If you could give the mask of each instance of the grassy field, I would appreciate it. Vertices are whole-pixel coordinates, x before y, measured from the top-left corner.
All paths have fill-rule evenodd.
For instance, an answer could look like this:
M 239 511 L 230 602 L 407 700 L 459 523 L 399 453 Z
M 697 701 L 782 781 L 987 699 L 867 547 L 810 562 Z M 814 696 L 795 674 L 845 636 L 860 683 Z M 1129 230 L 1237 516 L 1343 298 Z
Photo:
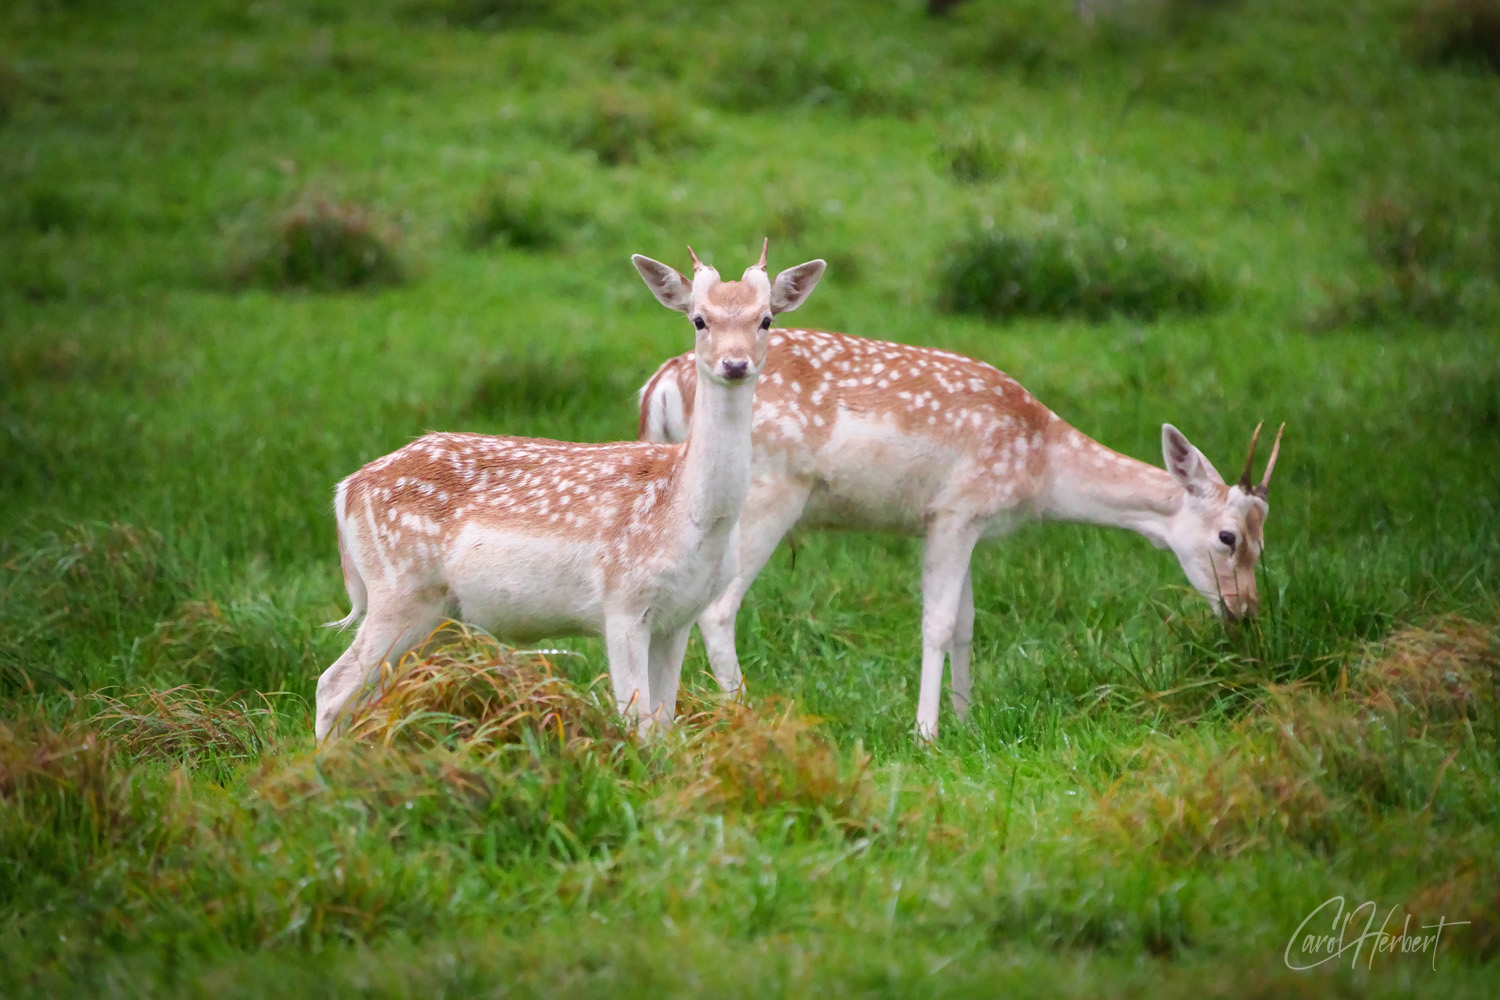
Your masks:
M 1083 25 L 1063 0 L 971 1 L 936 19 L 919 3 L 768 3 L 700 10 L 653 0 L 264 0 L 11 0 L 0 15 L 0 996 L 581 995 L 1491 996 L 1500 977 L 1500 240 L 1495 5 L 1477 0 L 1220 3 L 1140 0 Z M 718 705 L 700 644 L 690 646 L 680 732 L 637 746 L 598 705 L 601 644 L 573 639 L 550 662 L 455 638 L 359 721 L 362 739 L 315 753 L 311 693 L 347 639 L 316 627 L 347 610 L 333 538 L 332 484 L 430 428 L 607 440 L 633 435 L 633 391 L 691 332 L 654 302 L 627 261 L 633 251 L 685 266 L 685 243 L 733 269 L 769 234 L 773 269 L 821 255 L 830 269 L 796 323 L 958 350 L 996 363 L 1081 430 L 1126 453 L 1159 462 L 1159 424 L 1171 420 L 1229 472 L 1257 420 L 1288 424 L 1271 500 L 1259 622 L 1234 629 L 1212 619 L 1171 558 L 1134 536 L 1066 525 L 1035 526 L 976 554 L 975 716 L 926 747 L 912 738 L 919 659 L 918 544 L 888 537 L 813 534 L 778 552 L 744 605 L 739 633 L 751 705 Z

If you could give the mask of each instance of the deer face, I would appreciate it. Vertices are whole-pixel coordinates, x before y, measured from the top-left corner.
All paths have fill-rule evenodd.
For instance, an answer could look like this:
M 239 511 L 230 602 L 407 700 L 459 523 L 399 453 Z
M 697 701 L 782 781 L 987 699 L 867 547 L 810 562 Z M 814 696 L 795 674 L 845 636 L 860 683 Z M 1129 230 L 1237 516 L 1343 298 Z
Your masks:
M 1184 490 L 1183 502 L 1171 520 L 1165 541 L 1177 556 L 1189 580 L 1217 612 L 1231 620 L 1256 615 L 1259 605 L 1254 571 L 1264 545 L 1263 527 L 1269 512 L 1267 486 L 1279 449 L 1280 431 L 1261 484 L 1250 486 L 1250 471 L 1260 427 L 1252 440 L 1244 474 L 1236 484 L 1228 485 L 1204 455 L 1170 424 L 1163 426 L 1163 450 L 1167 470 Z
M 691 281 L 673 268 L 641 255 L 631 258 L 648 287 L 665 307 L 687 314 L 696 329 L 695 356 L 700 376 L 720 385 L 731 386 L 754 382 L 764 364 L 772 316 L 798 308 L 813 290 L 827 265 L 821 260 L 813 260 L 782 272 L 771 282 L 766 267 L 766 244 L 759 262 L 746 269 L 738 281 L 722 281 L 717 270 L 701 263 L 689 247 L 695 267 Z
M 1188 496 L 1173 523 L 1169 542 L 1189 580 L 1217 612 L 1230 619 L 1253 616 L 1259 611 L 1255 569 L 1263 547 L 1263 526 L 1268 510 L 1267 502 L 1243 493 L 1238 486 L 1221 485 L 1208 497 Z

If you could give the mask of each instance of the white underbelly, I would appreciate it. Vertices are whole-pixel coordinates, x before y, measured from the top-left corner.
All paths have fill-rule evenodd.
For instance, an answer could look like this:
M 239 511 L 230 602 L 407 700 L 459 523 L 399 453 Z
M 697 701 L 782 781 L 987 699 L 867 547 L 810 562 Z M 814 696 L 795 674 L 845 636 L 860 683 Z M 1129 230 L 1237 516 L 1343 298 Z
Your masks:
M 809 527 L 873 530 L 915 535 L 923 532 L 928 513 L 942 494 L 960 455 L 927 437 L 904 432 L 886 420 L 842 412 L 828 441 L 819 449 L 815 463 L 817 473 L 802 520 Z
M 444 567 L 444 577 L 456 600 L 461 619 L 484 628 L 500 638 L 521 641 L 550 637 L 599 634 L 603 631 L 603 575 L 594 546 L 583 543 L 567 543 L 469 525 L 458 534 Z

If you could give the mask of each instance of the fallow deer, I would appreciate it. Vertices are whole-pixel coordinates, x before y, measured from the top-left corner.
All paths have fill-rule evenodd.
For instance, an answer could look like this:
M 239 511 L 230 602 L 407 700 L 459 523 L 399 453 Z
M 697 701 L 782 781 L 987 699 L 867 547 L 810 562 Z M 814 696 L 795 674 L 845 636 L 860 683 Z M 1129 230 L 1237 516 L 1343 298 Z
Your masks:
M 937 732 L 944 655 L 951 666 L 951 702 L 959 718 L 967 718 L 971 693 L 970 655 L 974 614 L 969 558 L 979 538 L 1006 534 L 1026 520 L 1049 518 L 1128 528 L 1176 554 L 1191 584 L 1227 617 L 1256 613 L 1255 567 L 1263 546 L 1268 483 L 1280 447 L 1280 431 L 1260 485 L 1250 483 L 1257 431 L 1240 480 L 1228 486 L 1206 457 L 1169 423 L 1161 428 L 1165 470 L 1117 453 L 1075 430 L 999 369 L 956 353 L 811 330 L 777 329 L 771 334 L 767 364 L 755 397 L 751 484 L 741 518 L 735 578 L 699 620 L 713 672 L 724 691 L 735 694 L 743 683 L 735 646 L 735 618 L 745 594 L 781 539 L 795 526 L 885 531 L 924 537 L 921 683 L 917 711 L 917 732 L 930 740 Z M 682 440 L 695 421 L 696 381 L 691 353 L 666 361 L 641 391 L 638 437 L 654 441 Z
M 366 466 L 337 485 L 334 504 L 342 568 L 352 610 L 336 627 L 364 618 L 349 649 L 322 674 L 317 687 L 315 732 L 320 740 L 332 732 L 352 698 L 368 688 L 383 659 L 393 663 L 446 619 L 457 618 L 513 640 L 602 633 L 617 706 L 643 726 L 672 720 L 686 640 L 693 622 L 726 585 L 733 570 L 737 520 L 749 486 L 753 389 L 765 358 L 772 315 L 796 309 L 814 289 L 826 265 L 817 259 L 768 277 L 764 245 L 760 261 L 728 282 L 693 255 L 693 278 L 642 255 L 631 258 L 648 287 L 665 307 L 687 314 L 697 331 L 691 375 L 700 388 L 697 416 L 682 445 L 633 442 L 589 444 L 459 433 L 430 434 Z

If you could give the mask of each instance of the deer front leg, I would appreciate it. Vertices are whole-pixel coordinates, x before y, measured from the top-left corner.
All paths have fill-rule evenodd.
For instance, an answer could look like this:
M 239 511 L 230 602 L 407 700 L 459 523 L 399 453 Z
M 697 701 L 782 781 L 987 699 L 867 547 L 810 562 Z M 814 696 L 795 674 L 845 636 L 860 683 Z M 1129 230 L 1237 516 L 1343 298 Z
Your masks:
M 729 696 L 739 695 L 743 681 L 736 648 L 736 617 L 745 595 L 781 540 L 801 516 L 808 496 L 807 488 L 780 480 L 758 478 L 753 481 L 738 522 L 739 539 L 734 577 L 724 591 L 701 615 L 698 622 L 710 663 L 721 690 Z
M 669 728 L 674 722 L 683 659 L 691 631 L 690 624 L 674 633 L 651 636 L 648 658 L 649 683 L 652 700 L 650 711 L 655 723 Z
M 619 712 L 636 723 L 641 730 L 649 729 L 651 703 L 649 679 L 649 654 L 651 638 L 645 615 L 638 611 L 606 615 L 604 637 L 612 686 Z
M 923 638 L 922 670 L 917 715 L 918 737 L 930 742 L 937 737 L 942 674 L 946 655 L 953 643 L 960 619 L 960 603 L 973 549 L 979 537 L 978 527 L 970 520 L 951 515 L 939 515 L 930 522 L 924 553 L 922 634 Z
M 971 702 L 971 682 L 970 663 L 975 612 L 972 585 L 972 568 L 966 568 L 959 600 L 953 637 L 948 652 L 951 679 L 950 700 L 956 716 L 961 721 L 966 721 L 969 717 Z

